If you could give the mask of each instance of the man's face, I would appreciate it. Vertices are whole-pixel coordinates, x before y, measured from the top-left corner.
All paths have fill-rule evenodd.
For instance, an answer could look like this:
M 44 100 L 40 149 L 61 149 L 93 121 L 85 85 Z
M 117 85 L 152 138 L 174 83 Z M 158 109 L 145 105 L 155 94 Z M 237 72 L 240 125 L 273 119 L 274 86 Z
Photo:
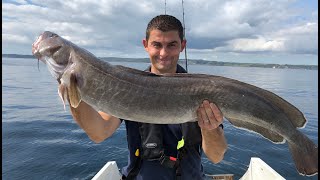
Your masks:
M 143 43 L 145 49 L 148 53 L 151 61 L 151 72 L 158 74 L 169 73 L 175 73 L 178 60 L 179 60 L 179 56 L 180 52 L 182 52 L 185 46 L 186 42 L 185 39 L 182 43 L 179 37 L 178 31 L 173 31 L 163 32 L 159 30 L 155 29 L 151 30 L 148 41 L 147 42 L 144 38 Z

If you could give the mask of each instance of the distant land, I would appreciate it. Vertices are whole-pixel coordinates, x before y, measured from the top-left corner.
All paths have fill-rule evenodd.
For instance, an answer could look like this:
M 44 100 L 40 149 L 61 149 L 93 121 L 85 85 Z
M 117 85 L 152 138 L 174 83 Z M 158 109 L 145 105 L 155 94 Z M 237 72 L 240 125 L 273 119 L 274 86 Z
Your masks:
M 221 66 L 228 66 L 249 67 L 254 67 L 269 68 L 290 69 L 299 69 L 314 70 L 318 70 L 318 65 L 300 65 L 280 64 L 273 64 L 253 63 L 245 63 L 229 62 L 213 61 L 189 59 L 188 62 L 189 65 L 200 64 L 200 65 Z M 111 62 L 115 61 L 128 62 L 142 62 L 146 63 L 150 62 L 148 58 L 128 58 L 108 57 L 99 57 L 100 59 Z M 11 58 L 36 58 L 32 55 L 29 55 L 11 54 L 2 54 L 2 57 Z M 179 60 L 182 64 L 186 62 L 183 60 Z

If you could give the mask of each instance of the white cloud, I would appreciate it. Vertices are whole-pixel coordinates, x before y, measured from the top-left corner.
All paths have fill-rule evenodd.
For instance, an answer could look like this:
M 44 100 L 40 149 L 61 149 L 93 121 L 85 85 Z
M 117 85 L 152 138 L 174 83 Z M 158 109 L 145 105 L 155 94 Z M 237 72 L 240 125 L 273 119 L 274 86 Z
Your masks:
M 298 53 L 309 54 L 318 54 L 318 23 L 311 22 L 310 24 L 309 22 L 304 24 L 300 25 L 293 26 L 289 28 L 283 29 L 277 32 L 276 32 L 274 36 L 279 37 L 285 39 L 284 43 L 286 52 Z
M 263 1 L 265 0 L 257 1 L 242 1 L 223 1 L 222 3 L 218 3 L 209 1 L 207 2 L 203 2 L 205 7 L 210 7 L 201 12 L 201 14 L 206 14 L 199 18 L 199 16 L 189 16 L 191 19 L 193 26 L 190 32 L 192 35 L 200 37 L 212 37 L 218 39 L 230 39 L 242 37 L 248 37 L 255 34 L 261 34 L 267 31 L 272 30 L 277 28 L 283 19 L 287 19 L 291 17 L 292 13 L 285 9 L 288 4 L 286 1 L 277 1 L 277 4 L 273 1 Z M 197 13 L 195 10 L 193 13 Z
M 318 11 L 313 11 L 312 14 L 312 16 L 317 18 L 318 16 Z
M 263 37 L 257 37 L 259 38 L 251 39 L 243 39 L 245 38 L 240 39 L 236 39 L 229 41 L 229 45 L 225 47 L 220 47 L 214 49 L 217 51 L 227 51 L 246 52 L 250 52 L 269 51 L 280 51 L 284 50 L 284 41 L 280 39 L 276 40 L 268 40 Z
M 9 43 L 16 43 L 25 44 L 30 42 L 30 40 L 27 36 L 21 35 L 4 34 L 2 34 L 2 35 L 2 41 L 7 42 L 4 44 Z
M 317 33 L 318 31 L 318 23 L 314 22 L 307 22 L 307 23 L 300 25 L 292 26 L 292 27 L 281 30 L 278 32 L 277 33 L 277 34 L 282 35 L 301 35 L 308 34 L 313 35 Z
M 29 3 L 25 0 L 12 0 L 13 3 L 22 4 L 27 4 Z
M 186 36 L 188 41 L 189 53 L 195 53 L 194 57 L 200 58 L 217 57 L 211 53 L 221 52 L 252 53 L 280 53 L 309 54 L 318 55 L 318 9 L 312 4 L 308 6 L 309 1 L 255 0 L 238 0 L 232 1 L 208 0 L 189 0 L 184 2 L 186 30 Z M 39 0 L 19 1 L 3 2 L 2 16 L 3 22 L 2 34 L 3 38 L 2 44 L 11 43 L 3 49 L 3 53 L 15 52 L 17 51 L 28 52 L 35 38 L 43 31 L 47 30 L 52 31 L 93 52 L 98 56 L 102 56 L 110 54 L 126 57 L 130 55 L 134 56 L 147 57 L 142 47 L 141 41 L 145 35 L 145 29 L 149 20 L 156 15 L 165 13 L 164 1 L 148 0 L 142 0 L 138 2 L 129 0 L 74 0 L 70 1 L 58 0 L 48 1 Z M 174 15 L 182 21 L 182 12 L 181 1 L 167 1 L 166 13 Z M 309 7 L 308 11 L 301 9 L 298 3 L 306 4 L 302 8 Z M 12 48 L 26 48 L 26 50 L 18 50 Z
M 307 24 L 293 26 L 289 28 L 280 29 L 279 31 L 275 32 L 270 32 L 269 34 L 261 35 L 257 37 L 253 38 L 243 38 L 233 39 L 227 42 L 227 45 L 225 46 L 214 48 L 215 51 L 225 51 L 248 52 L 259 52 L 263 51 L 280 52 L 288 52 L 306 54 L 318 54 L 318 35 L 317 37 L 318 28 L 317 23 L 305 23 Z

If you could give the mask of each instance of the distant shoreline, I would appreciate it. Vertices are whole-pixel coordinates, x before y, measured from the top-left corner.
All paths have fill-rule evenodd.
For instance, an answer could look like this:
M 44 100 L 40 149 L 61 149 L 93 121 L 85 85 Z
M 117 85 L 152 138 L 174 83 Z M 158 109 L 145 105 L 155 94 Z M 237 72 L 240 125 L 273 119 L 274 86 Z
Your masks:
M 227 66 L 248 67 L 255 67 L 268 68 L 289 69 L 297 69 L 314 70 L 318 70 L 318 65 L 300 65 L 280 64 L 272 64 L 252 63 L 241 63 L 231 62 L 213 61 L 199 60 L 189 59 L 188 62 L 189 65 L 193 65 L 197 64 L 201 65 L 220 66 Z M 128 58 L 108 57 L 98 57 L 103 60 L 113 62 L 111 61 L 131 62 L 142 62 L 146 63 L 150 62 L 148 58 Z M 11 58 L 35 58 L 34 56 L 30 55 L 9 54 L 2 54 L 2 57 Z M 181 63 L 184 63 L 183 60 L 181 60 Z

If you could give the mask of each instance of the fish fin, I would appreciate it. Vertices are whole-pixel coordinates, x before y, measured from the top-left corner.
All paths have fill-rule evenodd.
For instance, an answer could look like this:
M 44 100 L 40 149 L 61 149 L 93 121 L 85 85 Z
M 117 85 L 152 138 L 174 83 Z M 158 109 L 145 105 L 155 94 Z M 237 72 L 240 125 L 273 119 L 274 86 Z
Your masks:
M 64 106 L 64 110 L 66 111 L 66 107 L 65 102 L 67 95 L 66 86 L 64 84 L 60 84 L 58 88 L 58 92 L 59 96 L 62 101 Z
M 73 73 L 71 73 L 70 76 L 70 84 L 68 88 L 68 93 L 69 101 L 70 105 L 74 108 L 77 108 L 81 101 L 81 96 L 78 90 L 77 85 L 77 78 L 75 74 Z
M 272 102 L 275 106 L 283 111 L 294 126 L 298 128 L 304 128 L 306 124 L 307 121 L 302 112 L 297 108 L 281 97 L 271 92 L 257 87 L 253 87 L 255 89 L 256 93 L 259 93 L 259 95 L 269 102 Z M 252 87 L 252 85 L 247 85 L 250 86 Z
M 318 174 L 318 147 L 307 137 L 303 134 L 298 131 L 298 133 L 292 137 L 293 141 L 288 141 L 289 149 L 292 155 L 296 168 L 300 175 L 304 175 L 311 176 Z
M 151 76 L 159 76 L 159 77 L 162 75 L 158 75 L 147 71 L 141 71 L 133 68 L 127 67 L 120 65 L 116 65 L 114 66 L 115 68 L 116 69 L 120 71 L 122 71 L 126 73 L 130 72 L 130 73 L 138 75 Z
M 232 118 L 226 118 L 230 123 L 236 127 L 237 127 L 252 131 L 261 135 L 274 143 L 284 143 L 285 141 L 286 140 L 282 136 L 275 132 L 269 129 L 253 124 L 252 123 L 243 121 L 238 119 Z

